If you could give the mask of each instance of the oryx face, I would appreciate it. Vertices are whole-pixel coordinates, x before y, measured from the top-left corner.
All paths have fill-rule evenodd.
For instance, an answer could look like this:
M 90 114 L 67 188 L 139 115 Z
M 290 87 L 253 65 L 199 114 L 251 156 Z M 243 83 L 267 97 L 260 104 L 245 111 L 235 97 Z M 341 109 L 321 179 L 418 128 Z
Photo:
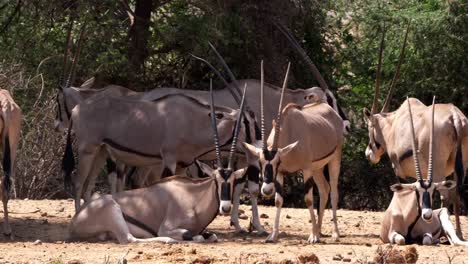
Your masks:
M 218 196 L 220 202 L 219 209 L 219 214 L 224 215 L 230 214 L 231 210 L 232 200 L 232 196 L 234 185 L 235 179 L 239 179 L 243 177 L 245 173 L 245 169 L 241 169 L 234 171 L 227 169 L 222 168 L 214 169 L 204 163 L 197 161 L 198 165 L 204 173 L 215 179 L 217 184 Z
M 385 152 L 384 143 L 384 139 L 381 128 L 378 122 L 378 115 L 374 115 L 370 113 L 368 109 L 365 108 L 363 111 L 365 120 L 367 124 L 369 138 L 369 142 L 365 152 L 367 159 L 373 163 L 377 163 L 380 161 L 381 157 Z
M 265 150 L 246 143 L 244 143 L 245 149 L 250 152 L 251 155 L 258 157 L 259 161 L 260 169 L 261 174 L 263 178 L 263 182 L 261 190 L 262 194 L 263 195 L 268 198 L 273 196 L 276 191 L 275 183 L 280 182 L 282 182 L 282 178 L 278 178 L 283 176 L 279 173 L 281 164 L 281 160 L 285 158 L 296 146 L 299 143 L 297 142 L 290 144 L 283 148 L 279 148 L 276 150 Z
M 436 183 L 432 183 L 428 181 L 417 181 L 413 183 L 409 184 L 395 184 L 391 186 L 391 190 L 395 192 L 408 191 L 415 191 L 417 195 L 419 208 L 420 210 L 422 220 L 431 224 L 433 215 L 432 210 L 432 203 L 434 190 L 448 190 L 454 188 L 456 184 L 454 181 L 449 180 Z
M 54 123 L 54 129 L 58 132 L 65 132 L 69 124 L 69 118 L 70 114 L 68 108 L 67 109 L 67 104 L 63 88 L 59 88 L 57 92 L 56 100 L 57 106 L 56 111 L 56 115 Z
M 244 113 L 243 124 L 245 128 L 245 140 L 240 139 L 240 142 L 247 142 L 256 146 L 261 146 L 262 143 L 261 138 L 261 132 L 256 119 L 255 114 L 253 111 L 245 111 Z

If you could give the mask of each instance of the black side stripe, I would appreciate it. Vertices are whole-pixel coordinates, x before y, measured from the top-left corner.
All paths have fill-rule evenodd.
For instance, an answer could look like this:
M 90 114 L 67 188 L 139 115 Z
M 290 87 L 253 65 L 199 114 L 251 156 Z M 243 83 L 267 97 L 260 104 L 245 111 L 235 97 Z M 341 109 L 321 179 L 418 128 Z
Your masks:
M 158 236 L 157 232 L 155 231 L 150 227 L 136 219 L 122 212 L 123 217 L 125 221 L 147 232 L 156 237 Z
M 312 161 L 312 162 L 316 162 L 327 158 L 330 156 L 336 151 L 337 147 L 336 145 L 335 148 L 333 150 L 322 157 L 318 159 Z
M 112 147 L 121 151 L 122 151 L 135 154 L 141 156 L 151 158 L 156 158 L 161 159 L 161 156 L 158 154 L 153 154 L 145 153 L 135 150 L 129 148 L 121 145 L 111 140 L 111 139 L 106 138 L 102 140 L 104 141 L 103 142 Z
M 406 151 L 398 158 L 398 160 L 400 163 L 406 159 L 411 157 L 413 156 L 413 152 L 412 149 L 410 149 Z

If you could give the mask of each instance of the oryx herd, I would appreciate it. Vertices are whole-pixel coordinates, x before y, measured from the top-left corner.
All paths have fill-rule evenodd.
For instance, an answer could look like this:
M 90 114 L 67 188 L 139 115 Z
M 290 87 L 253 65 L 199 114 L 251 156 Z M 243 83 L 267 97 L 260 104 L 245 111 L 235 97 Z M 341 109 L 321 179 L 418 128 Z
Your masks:
M 230 83 L 207 60 L 193 56 L 208 65 L 225 84 L 224 89 L 214 89 L 211 81 L 209 91 L 168 88 L 159 88 L 146 92 L 135 92 L 125 87 L 114 85 L 96 88 L 92 78 L 78 87 L 73 87 L 84 29 L 80 32 L 73 58 L 69 59 L 68 52 L 72 43 L 74 21 L 70 22 L 66 41 L 63 70 L 59 80 L 55 126 L 57 132 L 66 133 L 66 144 L 62 164 L 65 190 L 74 198 L 75 214 L 69 225 L 69 239 L 112 238 L 120 243 L 143 242 L 215 242 L 216 234 L 206 232 L 206 228 L 218 214 L 231 215 L 230 224 L 240 233 L 248 232 L 238 224 L 240 194 L 247 186 L 252 206 L 251 227 L 261 235 L 267 235 L 266 242 L 278 242 L 281 212 L 284 196 L 284 177 L 299 172 L 304 178 L 304 200 L 309 210 L 312 225 L 308 243 L 320 242 L 324 211 L 330 194 L 333 225 L 332 238 L 337 242 L 340 237 L 337 219 L 338 185 L 344 141 L 350 130 L 350 124 L 317 68 L 285 26 L 274 23 L 304 59 L 320 86 L 307 89 L 288 89 L 289 63 L 281 88 L 265 83 L 263 60 L 260 64 L 260 80 L 237 80 L 221 56 L 210 43 L 211 48 L 228 74 Z M 396 111 L 389 111 L 394 88 L 398 80 L 407 40 L 409 25 L 400 52 L 400 58 L 382 110 L 378 112 L 378 102 L 385 29 L 382 30 L 374 99 L 371 109 L 363 111 L 369 133 L 369 142 L 365 154 L 374 164 L 387 152 L 397 176 L 417 178 L 414 183 L 392 185 L 393 197 L 381 225 L 382 242 L 400 244 L 411 243 L 436 244 L 443 235 L 454 245 L 468 245 L 462 238 L 459 210 L 465 171 L 468 166 L 468 118 L 453 104 L 434 104 L 427 106 L 415 98 L 407 98 Z M 7 203 L 20 132 L 21 110 L 6 90 L 0 90 L 1 132 L 4 176 L 1 180 L 5 235 L 12 235 L 8 219 Z M 269 235 L 260 222 L 257 201 L 260 192 L 266 198 L 275 198 L 276 214 L 272 230 Z M 432 211 L 432 197 L 435 189 L 439 191 L 445 206 L 449 198 L 448 191 L 456 186 L 458 190 L 454 205 L 456 228 L 451 224 L 446 207 Z M 106 165 L 112 194 L 92 194 L 96 180 Z M 320 199 L 317 217 L 314 210 L 313 189 L 315 185 Z M 454 173 L 454 181 L 444 179 Z

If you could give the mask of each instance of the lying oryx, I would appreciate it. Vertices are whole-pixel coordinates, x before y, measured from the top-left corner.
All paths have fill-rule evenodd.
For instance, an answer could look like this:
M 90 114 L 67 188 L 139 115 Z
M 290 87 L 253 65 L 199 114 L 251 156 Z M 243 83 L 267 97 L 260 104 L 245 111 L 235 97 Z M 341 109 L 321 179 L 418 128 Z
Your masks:
M 64 160 L 65 183 L 68 190 L 71 190 L 71 173 L 74 167 L 74 160 L 71 145 L 70 131 L 72 127 L 75 132 L 79 158 L 78 173 L 73 179 L 73 189 L 76 211 L 79 211 L 81 194 L 84 194 L 85 201 L 89 200 L 95 180 L 107 157 L 109 156 L 130 166 L 150 166 L 161 159 L 163 163 L 162 177 L 174 175 L 177 164 L 187 165 L 193 163 L 195 159 L 212 150 L 209 134 L 210 128 L 209 121 L 206 117 L 210 115 L 209 106 L 204 104 L 193 98 L 179 94 L 177 95 L 168 95 L 152 102 L 116 97 L 108 97 L 97 100 L 85 101 L 75 107 L 72 112 Z M 215 116 L 219 121 L 219 132 L 222 145 L 226 145 L 233 137 L 234 126 L 241 110 L 235 110 L 217 106 Z M 246 128 L 242 122 L 240 136 L 244 141 Z M 108 109 L 114 109 L 111 113 Z
M 3 157 L 2 168 L 3 166 L 4 176 L 0 178 L 0 194 L 2 198 L 4 215 L 3 230 L 4 235 L 9 236 L 13 239 L 13 236 L 8 217 L 8 207 L 9 193 L 11 186 L 11 178 L 15 178 L 15 163 L 18 144 L 20 136 L 21 124 L 22 117 L 21 110 L 11 96 L 8 90 L 0 89 L 0 131 L 1 141 L 0 141 Z
M 163 179 L 149 187 L 119 193 L 112 195 L 105 195 L 92 199 L 74 216 L 69 227 L 70 238 L 81 239 L 109 234 L 123 244 L 131 242 L 176 242 L 186 240 L 200 242 L 205 240 L 216 241 L 216 236 L 212 235 L 208 237 L 205 229 L 219 213 L 224 214 L 230 213 L 232 188 L 235 180 L 241 177 L 244 173 L 243 169 L 233 172 L 232 167 L 232 160 L 240 130 L 241 116 L 237 120 L 231 145 L 227 168 L 222 166 L 220 151 L 220 143 L 226 140 L 218 137 L 218 131 L 223 134 L 222 129 L 227 129 L 226 125 L 217 125 L 217 117 L 220 113 L 215 111 L 215 107 L 211 101 L 211 122 L 214 132 L 215 146 L 218 166 L 215 171 L 204 164 L 204 170 L 211 176 L 203 179 L 195 179 L 179 176 L 175 176 Z M 243 101 L 240 108 L 236 113 L 242 112 Z M 209 116 L 205 115 L 205 121 L 209 121 Z M 228 122 L 221 119 L 222 123 Z
M 432 108 L 432 120 L 430 128 L 429 159 L 428 164 L 427 181 L 423 180 L 418 158 L 418 143 L 416 140 L 413 120 L 410 103 L 413 100 L 407 100 L 411 126 L 412 144 L 413 156 L 417 178 L 416 183 L 406 184 L 395 184 L 390 187 L 394 192 L 392 200 L 385 214 L 382 224 L 380 237 L 384 243 L 389 243 L 402 245 L 413 242 L 422 243 L 425 245 L 429 245 L 438 243 L 440 237 L 446 236 L 452 245 L 461 245 L 468 246 L 468 242 L 461 241 L 457 235 L 453 226 L 450 221 L 447 207 L 432 211 L 432 197 L 434 190 L 440 190 L 455 188 L 455 182 L 451 180 L 433 183 L 433 172 L 434 134 L 434 112 L 436 107 L 433 101 Z M 420 116 L 416 116 L 417 120 L 421 118 Z M 434 155 L 438 155 L 437 151 Z
M 303 107 L 295 104 L 288 104 L 282 111 L 282 100 L 280 99 L 278 114 L 274 127 L 271 132 L 267 143 L 264 131 L 265 124 L 263 114 L 261 115 L 263 147 L 259 148 L 246 143 L 243 144 L 251 154 L 259 158 L 264 180 L 261 190 L 263 195 L 270 198 L 276 191 L 275 202 L 277 210 L 273 231 L 265 242 L 274 242 L 278 240 L 280 214 L 283 201 L 283 178 L 285 174 L 302 171 L 306 188 L 304 198 L 310 212 L 312 223 L 312 232 L 308 240 L 311 244 L 319 241 L 320 232 L 323 214 L 331 187 L 331 195 L 334 226 L 333 237 L 338 240 L 339 236 L 336 214 L 338 199 L 338 192 L 337 188 L 341 162 L 341 154 L 343 139 L 342 119 L 328 104 L 322 103 L 310 104 Z M 312 180 L 317 184 L 320 196 L 320 208 L 317 225 L 313 209 Z M 323 175 L 323 167 L 329 164 L 330 180 L 330 186 Z M 286 88 L 289 66 L 282 88 Z M 260 105 L 264 106 L 263 97 Z
M 366 149 L 366 156 L 373 163 L 378 163 L 382 155 L 388 154 L 396 175 L 401 178 L 410 177 L 416 178 L 416 174 L 414 169 L 413 152 L 411 148 L 410 116 L 403 103 L 396 111 L 389 112 L 389 106 L 393 89 L 398 78 L 401 61 L 406 41 L 406 36 L 404 41 L 399 63 L 387 97 L 382 110 L 378 113 L 377 100 L 379 96 L 380 70 L 381 66 L 384 37 L 383 33 L 381 44 L 375 94 L 371 112 L 365 108 L 363 112 L 366 119 L 369 135 L 369 143 Z M 451 104 L 436 104 L 437 110 L 435 114 L 436 123 L 434 128 L 437 139 L 434 149 L 438 155 L 434 162 L 435 181 L 440 182 L 455 171 L 459 194 L 463 194 L 462 187 L 465 170 L 468 166 L 468 120 L 458 108 Z M 416 138 L 423 160 L 428 160 L 429 150 L 429 130 L 431 122 L 431 110 L 417 99 L 410 98 L 414 113 L 418 118 L 414 124 L 415 128 Z M 455 213 L 457 232 L 461 237 L 461 231 L 459 217 L 459 199 L 455 201 Z M 448 199 L 448 190 L 441 190 L 442 200 L 446 203 Z M 428 163 L 422 162 L 423 178 L 428 177 L 424 172 Z

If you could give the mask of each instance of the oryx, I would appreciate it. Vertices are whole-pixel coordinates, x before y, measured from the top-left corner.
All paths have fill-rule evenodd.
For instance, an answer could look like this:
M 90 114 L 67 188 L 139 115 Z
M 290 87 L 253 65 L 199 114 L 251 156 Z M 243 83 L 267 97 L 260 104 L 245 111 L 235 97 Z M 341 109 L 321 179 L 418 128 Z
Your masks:
M 283 201 L 283 178 L 285 174 L 301 171 L 304 177 L 305 187 L 305 201 L 309 209 L 312 222 L 312 232 L 308 240 L 311 244 L 319 241 L 320 232 L 323 214 L 331 188 L 334 227 L 333 236 L 335 240 L 339 238 L 336 214 L 338 199 L 338 177 L 340 172 L 343 137 L 343 121 L 333 108 L 325 103 L 317 103 L 301 106 L 294 104 L 288 104 L 283 110 L 281 97 L 276 121 L 267 141 L 265 134 L 265 123 L 263 113 L 261 116 L 263 147 L 259 148 L 247 143 L 243 143 L 250 154 L 258 157 L 264 181 L 261 189 L 263 196 L 270 197 L 275 194 L 275 203 L 277 210 L 273 231 L 265 242 L 274 242 L 278 240 L 280 214 Z M 313 197 L 312 192 L 313 180 L 317 185 L 320 196 L 320 207 L 317 225 L 313 208 Z M 323 173 L 323 167 L 329 164 L 330 184 L 326 181 Z M 283 91 L 288 81 L 289 65 L 283 85 Z M 261 106 L 265 105 L 262 97 Z
M 138 242 L 175 242 L 186 240 L 200 242 L 206 237 L 210 241 L 216 241 L 216 236 L 206 236 L 205 229 L 219 213 L 226 214 L 230 212 L 231 202 L 231 195 L 235 179 L 241 178 L 245 170 L 232 171 L 232 160 L 240 130 L 241 114 L 236 121 L 227 167 L 223 167 L 221 160 L 220 146 L 225 140 L 221 135 L 226 133 L 222 130 L 229 129 L 225 124 L 217 125 L 219 112 L 211 101 L 211 119 L 206 114 L 203 122 L 211 120 L 211 124 L 214 131 L 214 138 L 218 169 L 214 170 L 205 165 L 203 170 L 211 176 L 203 179 L 196 179 L 179 176 L 175 176 L 163 179 L 150 187 L 97 197 L 90 201 L 74 216 L 69 227 L 70 238 L 86 238 L 105 235 L 109 234 L 121 243 Z M 240 108 L 236 113 L 242 113 L 243 99 Z M 196 131 L 200 133 L 212 134 L 207 131 Z M 221 119 L 221 123 L 227 122 Z
M 414 167 L 415 172 L 417 176 L 417 182 L 409 184 L 395 184 L 390 187 L 394 192 L 392 200 L 388 208 L 385 213 L 381 228 L 381 232 L 380 237 L 384 243 L 400 244 L 401 245 L 414 242 L 421 243 L 425 245 L 429 245 L 438 243 L 440 237 L 446 236 L 452 245 L 461 245 L 468 246 L 468 242 L 461 241 L 457 235 L 453 226 L 450 221 L 447 208 L 442 208 L 432 211 L 432 197 L 434 190 L 452 189 L 457 184 L 451 180 L 439 182 L 433 182 L 433 154 L 437 159 L 438 152 L 434 152 L 434 112 L 439 110 L 433 100 L 432 109 L 432 120 L 430 128 L 429 153 L 427 176 L 427 180 L 423 180 L 418 157 L 419 149 L 416 139 L 412 112 L 411 107 L 412 100 L 406 99 L 410 121 Z M 416 121 L 423 117 L 416 115 Z M 442 180 L 443 177 L 436 177 Z
M 2 168 L 3 166 L 4 176 L 0 178 L 0 194 L 2 198 L 4 215 L 3 226 L 3 233 L 13 239 L 12 231 L 9 223 L 8 214 L 8 207 L 9 193 L 11 186 L 11 178 L 15 178 L 15 163 L 18 144 L 20 136 L 21 124 L 22 116 L 20 107 L 14 101 L 8 90 L 0 89 L 0 131 L 1 141 L 0 141 L 3 157 Z
M 383 31 L 380 47 L 375 93 L 371 112 L 367 108 L 363 110 L 367 125 L 369 136 L 369 143 L 366 149 L 366 157 L 373 163 L 378 163 L 382 155 L 386 153 L 389 157 L 396 175 L 401 178 L 409 177 L 416 178 L 416 173 L 414 169 L 413 152 L 411 145 L 410 117 L 404 103 L 395 111 L 389 113 L 389 106 L 394 87 L 397 80 L 408 33 L 408 28 L 407 30 L 395 76 L 392 81 L 387 98 L 381 111 L 377 112 L 380 87 L 380 72 L 385 32 Z M 434 147 L 437 157 L 434 161 L 435 182 L 440 182 L 455 171 L 459 194 L 461 195 L 465 169 L 468 165 L 468 120 L 458 108 L 451 104 L 437 104 L 434 130 L 437 140 Z M 428 160 L 429 150 L 429 133 L 431 121 L 431 110 L 416 98 L 409 98 L 413 107 L 413 112 L 418 118 L 414 124 L 415 128 L 416 138 L 423 161 Z M 455 212 L 457 232 L 461 237 L 459 217 L 459 199 L 455 201 Z M 441 196 L 445 204 L 448 199 L 448 190 L 441 190 Z M 422 162 L 423 178 L 428 177 L 425 173 L 427 166 L 427 162 Z
M 71 172 L 74 166 L 73 152 L 71 148 L 71 138 L 70 131 L 73 127 L 76 138 L 79 158 L 78 173 L 73 179 L 74 194 L 76 211 L 79 211 L 81 194 L 84 194 L 85 201 L 89 200 L 96 177 L 107 157 L 109 156 L 130 166 L 150 166 L 162 160 L 163 164 L 162 177 L 174 175 L 177 164 L 186 166 L 192 163 L 199 157 L 213 150 L 208 133 L 210 129 L 209 121 L 206 117 L 210 115 L 209 106 L 202 103 L 191 97 L 179 94 L 162 97 L 151 102 L 118 97 L 107 97 L 96 100 L 87 100 L 76 106 L 72 111 L 66 150 L 63 161 L 66 189 L 71 191 Z M 222 145 L 228 144 L 233 137 L 234 126 L 242 109 L 234 110 L 230 108 L 217 106 L 215 116 L 219 121 L 219 132 Z M 241 139 L 245 141 L 246 128 L 243 121 L 241 125 Z

